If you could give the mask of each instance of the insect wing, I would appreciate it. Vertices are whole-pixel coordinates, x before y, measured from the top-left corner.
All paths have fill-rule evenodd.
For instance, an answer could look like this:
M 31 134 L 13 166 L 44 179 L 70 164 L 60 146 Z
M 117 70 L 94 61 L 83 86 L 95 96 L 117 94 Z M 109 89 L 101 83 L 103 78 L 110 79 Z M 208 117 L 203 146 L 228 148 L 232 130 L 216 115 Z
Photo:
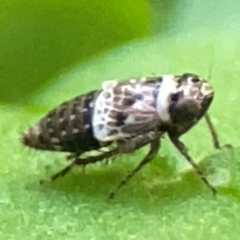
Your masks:
M 113 81 L 108 81 L 103 83 L 102 91 L 96 100 L 94 106 L 92 124 L 95 137 L 100 141 L 106 142 L 134 136 L 147 131 L 153 128 L 158 124 L 158 117 L 156 111 L 156 96 L 154 87 L 146 85 L 143 81 L 137 80 L 127 81 L 118 83 Z

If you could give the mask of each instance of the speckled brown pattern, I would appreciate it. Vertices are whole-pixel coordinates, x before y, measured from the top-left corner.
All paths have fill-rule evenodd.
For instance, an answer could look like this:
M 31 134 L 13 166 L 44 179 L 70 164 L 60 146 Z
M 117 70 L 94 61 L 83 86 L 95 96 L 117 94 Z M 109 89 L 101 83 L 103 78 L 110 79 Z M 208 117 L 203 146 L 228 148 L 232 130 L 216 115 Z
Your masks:
M 92 110 L 95 100 L 99 93 L 99 91 L 93 91 L 87 94 L 79 96 L 69 101 L 64 102 L 58 107 L 49 112 L 46 116 L 41 119 L 35 126 L 31 128 L 24 134 L 22 140 L 25 145 L 37 149 L 55 151 L 59 151 L 70 152 L 80 154 L 84 152 L 99 148 L 100 145 L 93 135 L 91 119 L 92 119 Z

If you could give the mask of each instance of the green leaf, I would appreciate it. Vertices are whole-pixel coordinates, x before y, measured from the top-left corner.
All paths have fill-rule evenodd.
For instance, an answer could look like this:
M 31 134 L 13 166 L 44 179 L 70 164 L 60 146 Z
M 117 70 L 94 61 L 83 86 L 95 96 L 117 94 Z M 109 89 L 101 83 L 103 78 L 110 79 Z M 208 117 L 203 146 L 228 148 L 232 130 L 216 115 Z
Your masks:
M 95 57 L 103 51 L 122 44 L 137 38 L 141 38 L 147 36 L 150 32 L 150 17 L 149 8 L 146 0 L 141 0 L 131 1 L 127 0 L 119 1 L 108 1 L 96 0 L 92 1 L 82 0 L 81 1 L 75 0 L 66 1 L 60 0 L 44 0 L 38 1 L 24 0 L 18 1 L 6 1 L 1 3 L 0 14 L 0 30 L 1 34 L 0 43 L 0 100 L 7 102 L 18 102 L 33 95 L 54 76 L 60 73 L 63 69 L 67 69 L 78 62 L 82 62 L 91 57 Z
M 72 67 L 62 71 L 61 77 L 56 74 L 50 81 L 43 84 L 36 94 L 30 94 L 26 107 L 20 104 L 10 105 L 2 105 L 0 109 L 0 138 L 2 143 L 0 167 L 0 239 L 120 239 L 154 240 L 159 239 L 192 239 L 196 240 L 215 239 L 239 239 L 240 184 L 239 111 L 240 68 L 239 39 L 239 30 L 235 27 L 239 21 L 238 1 L 205 2 L 185 0 L 186 5 L 179 5 L 176 17 L 178 29 L 169 37 L 159 36 L 141 41 L 137 41 L 114 48 L 85 61 L 72 61 Z M 108 194 L 143 157 L 148 148 L 145 148 L 135 154 L 118 158 L 111 165 L 89 166 L 85 172 L 76 169 L 58 181 L 40 186 L 38 181 L 49 176 L 67 164 L 62 153 L 52 153 L 30 150 L 23 147 L 20 142 L 20 133 L 58 104 L 75 96 L 100 87 L 102 82 L 109 79 L 122 79 L 157 74 L 181 74 L 185 72 L 194 72 L 209 80 L 215 90 L 215 97 L 209 112 L 220 138 L 221 144 L 232 143 L 233 149 L 214 150 L 206 124 L 202 121 L 182 138 L 189 149 L 190 153 L 219 193 L 215 199 L 202 183 L 197 175 L 169 142 L 167 138 L 162 140 L 162 147 L 157 157 L 131 180 L 117 195 L 113 202 L 106 201 Z M 17 72 L 27 74 L 29 69 L 15 68 L 5 76 L 17 76 Z M 5 94 L 11 96 L 11 91 L 19 92 L 17 88 L 0 88 Z M 40 71 L 47 69 L 43 60 L 47 59 L 42 56 L 38 66 L 43 66 Z M 19 4 L 19 10 L 27 6 Z M 231 24 L 233 18 L 238 20 Z M 160 11 L 156 6 L 155 12 Z M 1 39 L 6 35 L 2 34 Z M 52 53 L 57 53 L 56 49 Z
M 240 210 L 239 195 L 240 180 L 239 161 L 240 152 L 238 146 L 240 124 L 237 120 L 239 109 L 239 80 L 238 55 L 234 55 L 238 48 L 238 43 L 233 39 L 219 34 L 214 37 L 205 32 L 205 41 L 198 42 L 202 32 L 186 39 L 182 37 L 174 38 L 155 38 L 122 46 L 76 67 L 64 74 L 37 96 L 31 98 L 29 104 L 32 108 L 6 107 L 1 109 L 0 118 L 2 144 L 0 170 L 1 176 L 0 180 L 1 192 L 0 196 L 1 208 L 0 214 L 2 239 L 35 239 L 57 239 L 108 239 L 238 239 L 240 219 L 238 215 Z M 208 78 L 210 65 L 213 61 L 211 84 L 215 87 L 216 97 L 210 109 L 210 113 L 222 143 L 229 143 L 234 146 L 233 150 L 223 150 L 217 151 L 213 149 L 210 135 L 203 120 L 183 138 L 196 162 L 198 162 L 211 182 L 217 187 L 219 194 L 215 200 L 196 174 L 169 142 L 167 138 L 163 140 L 163 145 L 158 157 L 138 174 L 119 192 L 113 202 L 106 201 L 108 194 L 143 157 L 147 149 L 142 150 L 133 155 L 116 159 L 113 164 L 88 167 L 85 172 L 76 170 L 54 183 L 39 185 L 38 181 L 57 171 L 67 164 L 62 154 L 41 152 L 22 148 L 20 141 L 19 128 L 23 129 L 25 125 L 31 125 L 53 107 L 74 96 L 99 87 L 102 81 L 108 79 L 150 75 L 152 74 L 194 72 Z M 224 38 L 224 43 L 215 40 Z M 224 48 L 224 59 L 221 56 Z M 165 58 L 160 57 L 160 52 Z

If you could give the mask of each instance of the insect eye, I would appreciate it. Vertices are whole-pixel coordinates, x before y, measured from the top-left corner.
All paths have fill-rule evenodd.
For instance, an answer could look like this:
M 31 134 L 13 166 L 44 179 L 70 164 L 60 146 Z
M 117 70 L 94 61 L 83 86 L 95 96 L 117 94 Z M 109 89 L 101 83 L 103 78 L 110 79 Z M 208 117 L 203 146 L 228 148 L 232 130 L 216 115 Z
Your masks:
M 171 97 L 171 101 L 173 102 L 177 102 L 179 98 L 179 93 L 174 93 L 176 94 L 172 94 Z

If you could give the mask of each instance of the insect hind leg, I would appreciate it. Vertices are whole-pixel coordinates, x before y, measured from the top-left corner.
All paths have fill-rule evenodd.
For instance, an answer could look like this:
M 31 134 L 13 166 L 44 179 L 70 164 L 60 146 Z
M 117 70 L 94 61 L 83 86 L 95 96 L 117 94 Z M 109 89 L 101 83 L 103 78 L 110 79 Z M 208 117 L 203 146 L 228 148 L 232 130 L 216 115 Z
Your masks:
M 117 154 L 117 150 L 115 149 L 113 149 L 109 151 L 102 154 L 103 155 L 96 156 L 92 156 L 85 159 L 82 159 L 78 157 L 80 156 L 76 154 L 72 154 L 68 156 L 67 155 L 67 160 L 70 160 L 74 158 L 74 161 L 69 165 L 57 173 L 52 176 L 51 177 L 51 181 L 54 181 L 60 177 L 62 177 L 64 176 L 76 165 L 84 167 L 89 164 L 98 162 L 110 157 L 113 155 Z
M 67 160 L 72 160 L 70 159 L 75 158 L 75 160 L 69 165 L 60 171 L 50 177 L 50 180 L 53 181 L 54 181 L 60 177 L 62 177 L 66 175 L 73 167 L 76 163 L 77 158 L 78 160 L 78 155 L 76 154 L 69 154 L 71 155 L 67 156 Z M 42 184 L 46 181 L 44 180 L 40 180 L 40 184 Z
M 66 175 L 73 167 L 75 165 L 75 161 L 69 165 L 57 173 L 52 176 L 51 177 L 51 181 L 54 181 L 60 177 L 62 177 Z

